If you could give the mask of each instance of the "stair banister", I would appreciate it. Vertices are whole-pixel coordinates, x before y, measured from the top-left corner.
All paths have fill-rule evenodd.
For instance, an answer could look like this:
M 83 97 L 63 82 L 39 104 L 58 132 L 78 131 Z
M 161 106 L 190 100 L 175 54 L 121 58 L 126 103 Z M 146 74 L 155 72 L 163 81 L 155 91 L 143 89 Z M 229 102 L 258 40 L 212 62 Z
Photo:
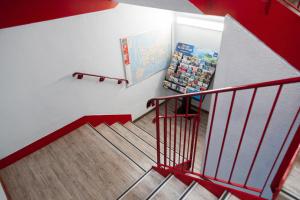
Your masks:
M 259 153 L 275 109 L 278 103 L 278 100 L 282 94 L 282 90 L 286 84 L 300 83 L 300 77 L 289 78 L 239 86 L 216 89 L 192 93 L 152 98 L 147 103 L 147 107 L 155 106 L 156 114 L 155 119 L 156 127 L 157 149 L 157 164 L 156 168 L 158 171 L 163 170 L 170 172 L 180 173 L 184 176 L 192 175 L 197 176 L 201 179 L 213 181 L 218 184 L 225 184 L 229 187 L 238 188 L 239 192 L 243 191 L 256 192 L 257 198 L 261 198 L 268 182 L 270 181 L 270 175 L 274 172 L 274 168 L 291 132 L 299 115 L 300 106 L 290 125 L 289 130 L 279 149 L 276 158 L 270 167 L 271 168 L 266 175 L 262 187 L 253 187 L 249 185 L 249 179 L 253 171 L 253 167 L 258 161 L 257 157 Z M 271 109 L 266 116 L 266 121 L 262 132 L 258 139 L 259 141 L 252 159 L 246 174 L 246 179 L 242 182 L 234 182 L 232 178 L 236 165 L 236 161 L 240 155 L 240 148 L 244 138 L 245 131 L 248 125 L 248 120 L 251 113 L 258 89 L 268 87 L 275 87 L 276 96 L 270 103 Z M 220 178 L 217 171 L 223 170 L 220 164 L 223 154 L 228 127 L 233 109 L 234 102 L 237 92 L 243 90 L 247 90 L 252 88 L 253 92 L 250 96 L 250 102 L 240 138 L 237 144 L 237 149 L 234 155 L 234 161 L 232 167 L 229 169 L 230 175 L 229 179 Z M 226 127 L 222 139 L 222 145 L 219 153 L 217 157 L 216 173 L 212 176 L 207 174 L 206 169 L 208 156 L 207 154 L 210 147 L 210 143 L 218 99 L 219 95 L 227 92 L 232 93 L 231 100 L 229 104 L 229 112 L 226 120 Z M 202 106 L 202 96 L 211 94 L 215 97 L 213 101 L 212 110 L 207 142 L 205 149 L 205 154 L 202 161 L 203 165 L 203 169 L 198 172 L 194 170 L 196 166 L 197 150 L 197 134 L 199 130 L 200 119 L 200 114 Z M 187 104 L 184 113 L 177 113 L 177 108 L 181 98 L 185 98 L 188 103 L 189 99 L 196 96 L 200 96 L 200 100 L 196 107 L 198 112 L 194 113 L 190 113 Z M 174 114 L 168 113 L 168 101 L 175 101 L 175 105 Z M 277 184 L 283 179 L 283 173 L 276 176 L 277 181 L 276 190 L 281 186 Z M 285 172 L 290 165 L 281 166 L 280 170 Z M 295 148 L 288 153 L 291 155 L 296 152 Z M 161 102 L 165 102 L 163 107 L 159 106 Z M 298 140 L 293 142 L 299 144 L 299 136 Z M 286 155 L 282 161 L 289 158 Z M 175 156 L 177 152 L 180 156 Z M 271 187 L 274 187 L 274 180 L 273 183 Z M 275 195 L 275 189 L 272 189 Z M 163 160 L 160 159 L 163 155 Z

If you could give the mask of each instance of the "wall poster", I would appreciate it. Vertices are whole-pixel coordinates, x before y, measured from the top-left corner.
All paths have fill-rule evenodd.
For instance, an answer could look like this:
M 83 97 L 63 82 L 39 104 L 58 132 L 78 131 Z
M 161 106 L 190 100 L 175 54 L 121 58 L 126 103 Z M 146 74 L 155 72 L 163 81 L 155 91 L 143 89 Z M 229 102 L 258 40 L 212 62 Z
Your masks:
M 172 49 L 172 31 L 171 26 L 156 30 L 155 30 L 140 34 L 135 36 L 131 36 L 121 39 L 121 47 L 123 58 L 123 63 L 125 68 L 126 78 L 129 82 L 128 86 L 131 86 L 150 77 L 156 73 L 167 68 L 169 65 L 171 59 Z

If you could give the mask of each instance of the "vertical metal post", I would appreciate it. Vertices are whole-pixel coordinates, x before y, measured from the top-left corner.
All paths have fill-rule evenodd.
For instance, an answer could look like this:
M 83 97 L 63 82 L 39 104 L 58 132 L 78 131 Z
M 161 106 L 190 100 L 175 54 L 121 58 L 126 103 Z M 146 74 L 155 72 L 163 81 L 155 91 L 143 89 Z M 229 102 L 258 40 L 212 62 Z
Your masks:
M 164 104 L 165 104 L 165 111 L 163 119 L 164 117 L 164 164 L 166 167 L 167 161 L 167 99 Z
M 175 166 L 176 160 L 176 141 L 177 143 L 176 139 L 177 135 L 176 129 L 177 131 L 177 108 L 178 98 L 176 98 L 175 101 L 175 113 L 174 111 L 175 115 L 174 130 L 174 145 L 173 160 L 173 167 Z
M 251 166 L 248 172 L 247 177 L 244 184 L 244 188 L 246 186 L 248 182 L 253 169 L 254 164 L 256 160 L 257 156 L 263 141 L 267 130 L 273 114 L 275 108 L 279 97 L 281 93 L 282 89 L 282 83 L 279 87 L 271 109 L 266 123 L 262 134 L 257 148 L 253 159 L 251 165 Z
M 225 130 L 222 141 L 222 143 L 219 155 L 218 160 L 216 171 L 214 177 L 215 178 L 217 177 L 218 173 L 221 160 L 224 148 L 224 146 L 226 139 L 228 131 L 228 129 L 231 117 L 233 105 L 234 105 L 235 95 L 236 97 L 236 91 L 233 91 L 233 96 L 232 94 L 231 102 L 228 114 L 227 119 Z
M 228 181 L 230 184 L 232 177 L 235 167 L 236 163 L 240 150 L 240 149 L 244 136 L 248 122 L 252 108 L 255 97 L 257 92 L 257 88 L 255 88 L 253 92 L 252 96 L 248 110 L 246 118 L 244 124 L 243 128 L 239 142 L 237 150 L 235 156 L 232 168 L 230 174 L 230 176 Z
M 299 107 L 297 112 L 291 124 L 287 133 L 283 142 L 277 155 L 269 172 L 262 189 L 262 191 L 260 195 L 261 196 L 263 192 L 270 177 L 271 173 L 272 173 L 276 163 L 277 163 L 277 161 L 282 151 L 284 146 L 285 146 L 286 142 L 289 137 L 291 132 L 298 117 L 300 111 L 300 107 Z
M 204 160 L 203 175 L 205 175 L 206 166 L 207 162 L 208 150 L 209 150 L 210 142 L 213 126 L 214 119 L 215 113 L 217 102 L 218 97 L 218 93 L 215 94 L 214 104 L 213 108 L 211 121 L 210 125 L 209 136 L 208 134 L 208 139 L 206 147 L 205 158 Z
M 160 126 L 159 122 L 160 124 L 159 120 L 160 122 L 159 115 L 159 100 L 157 100 L 155 101 L 156 111 L 156 137 L 157 141 L 156 139 L 157 145 L 156 143 L 157 147 L 157 165 L 158 165 L 162 164 L 160 162 Z

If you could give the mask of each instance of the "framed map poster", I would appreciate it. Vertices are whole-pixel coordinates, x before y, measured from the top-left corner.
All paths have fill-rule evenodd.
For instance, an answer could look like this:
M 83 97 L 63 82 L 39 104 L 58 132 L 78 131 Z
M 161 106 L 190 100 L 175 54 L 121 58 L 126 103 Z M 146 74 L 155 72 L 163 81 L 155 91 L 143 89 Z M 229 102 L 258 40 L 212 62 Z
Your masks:
M 172 50 L 172 31 L 171 26 L 156 30 L 154 30 L 134 36 L 127 37 L 121 39 L 121 47 L 123 59 L 123 62 L 125 70 L 126 78 L 130 83 L 126 86 L 131 86 L 150 77 L 160 71 L 165 69 L 169 66 L 171 58 Z

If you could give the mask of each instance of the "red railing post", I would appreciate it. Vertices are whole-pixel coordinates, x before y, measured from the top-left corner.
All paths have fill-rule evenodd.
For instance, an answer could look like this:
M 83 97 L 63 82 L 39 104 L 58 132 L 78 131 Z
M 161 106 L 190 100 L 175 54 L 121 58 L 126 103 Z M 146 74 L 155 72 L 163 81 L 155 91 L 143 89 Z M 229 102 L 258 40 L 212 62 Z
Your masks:
M 191 159 L 189 157 L 190 147 L 192 130 L 192 122 L 193 118 L 191 118 L 193 117 L 189 118 L 189 123 L 188 134 L 188 138 L 187 142 L 188 140 L 187 145 L 188 145 L 187 148 L 187 157 L 186 155 L 187 159 Z
M 182 117 L 180 117 L 180 132 L 179 147 L 179 152 L 178 163 L 180 163 L 181 152 L 182 140 L 182 120 L 183 122 Z
M 169 166 L 171 166 L 170 162 L 171 164 L 171 150 L 172 146 L 171 142 L 172 128 L 171 129 L 172 125 L 172 119 L 170 116 L 169 121 Z
M 278 170 L 271 184 L 271 189 L 273 193 L 273 200 L 277 199 L 277 195 L 278 196 L 280 191 L 288 176 L 296 159 L 298 152 L 299 154 L 300 148 L 300 126 L 298 126 L 298 127 L 291 142 L 282 162 L 280 165 Z
M 193 125 L 192 124 L 191 138 L 190 143 L 189 156 L 189 160 L 193 161 L 192 160 L 193 156 L 194 143 L 195 135 L 196 121 L 196 117 L 193 117 L 190 121 L 194 120 L 193 121 L 192 123 Z
M 233 105 L 234 105 L 235 95 L 236 97 L 236 91 L 233 91 L 233 95 L 232 95 L 230 107 L 228 113 L 226 125 L 222 141 L 222 143 L 218 159 L 217 167 L 215 173 L 214 178 L 216 178 L 218 174 L 220 164 L 223 152 L 224 146 L 226 140 L 227 132 L 228 134 L 228 129 L 231 117 Z
M 207 159 L 210 143 L 210 142 L 212 131 L 214 120 L 214 119 L 216 108 L 218 96 L 218 93 L 216 93 L 214 101 L 213 111 L 212 112 L 212 116 L 211 120 L 209 133 L 207 142 L 206 147 L 204 162 L 203 167 L 203 175 L 205 176 L 206 165 Z
M 155 101 L 156 111 L 156 137 L 157 153 L 157 166 L 159 166 L 161 164 L 160 159 L 160 123 L 159 114 L 160 116 L 159 107 L 159 100 L 157 100 Z
M 175 109 L 174 107 L 175 112 L 174 110 L 175 115 L 174 130 L 174 145 L 173 160 L 173 167 L 175 166 L 176 160 L 176 145 L 177 141 L 176 140 L 177 134 L 176 129 L 177 131 L 177 110 L 178 98 L 175 98 Z
M 243 127 L 243 128 L 239 142 L 236 154 L 235 155 L 233 164 L 230 174 L 230 176 L 228 181 L 230 184 L 232 177 L 235 167 L 236 163 L 240 150 L 240 149 L 244 136 L 248 122 L 252 108 L 255 97 L 256 96 L 257 88 L 255 88 L 252 95 L 250 103 L 247 114 Z
M 185 161 L 185 157 L 186 143 L 186 137 L 187 127 L 188 115 L 189 101 L 189 97 L 185 97 L 186 99 L 187 104 L 186 102 L 185 117 L 185 122 L 184 135 L 184 139 L 183 150 L 183 154 L 182 163 L 186 162 Z M 183 164 L 182 166 L 182 171 L 183 169 Z
M 282 86 L 284 86 L 281 84 L 278 89 L 277 92 L 276 96 L 273 102 L 272 107 L 271 109 L 266 123 L 262 134 L 257 148 L 253 159 L 249 170 L 245 181 L 244 184 L 244 186 L 245 188 L 248 182 L 253 169 L 254 164 L 256 160 L 257 156 L 263 141 L 267 130 L 270 122 L 273 115 L 274 110 L 276 106 L 277 102 L 282 90 Z
M 202 101 L 202 97 L 200 94 L 199 103 L 198 110 L 197 112 L 198 116 L 196 124 L 195 137 L 193 156 L 192 161 L 193 161 L 192 164 L 192 172 L 194 172 L 195 158 L 196 158 L 197 144 L 198 140 L 199 128 L 201 117 L 201 113 Z
M 167 101 L 165 101 L 165 107 L 164 122 L 164 164 L 166 167 L 167 163 L 167 113 L 168 115 L 167 110 Z
M 286 143 L 288 138 L 289 138 L 291 132 L 297 119 L 299 115 L 300 109 L 300 107 L 299 107 L 297 112 L 291 124 L 282 144 L 279 151 L 278 152 L 277 156 L 276 157 L 270 170 L 263 186 L 262 191 L 260 195 L 260 196 L 262 195 L 268 181 L 269 181 L 270 175 L 271 175 L 279 157 Z

